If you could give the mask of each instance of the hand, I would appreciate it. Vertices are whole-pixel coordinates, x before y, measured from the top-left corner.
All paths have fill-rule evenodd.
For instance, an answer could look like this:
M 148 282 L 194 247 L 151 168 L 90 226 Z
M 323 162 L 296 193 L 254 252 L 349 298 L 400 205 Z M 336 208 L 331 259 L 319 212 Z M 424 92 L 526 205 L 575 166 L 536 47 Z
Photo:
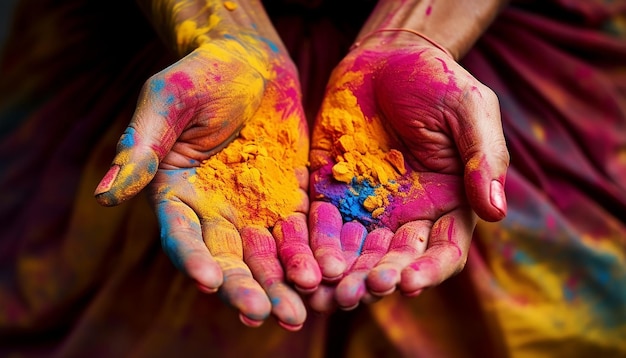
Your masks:
M 225 300 L 239 310 L 241 319 L 246 325 L 259 326 L 271 311 L 285 328 L 294 330 L 300 328 L 307 314 L 301 299 L 285 282 L 285 277 L 303 291 L 317 288 L 321 275 L 307 243 L 307 227 L 305 217 L 308 207 L 308 199 L 305 190 L 308 184 L 307 158 L 308 134 L 300 102 L 299 86 L 293 65 L 282 52 L 258 51 L 263 45 L 260 40 L 250 44 L 248 54 L 242 40 L 224 39 L 204 45 L 149 80 L 142 91 L 136 112 L 118 145 L 118 152 L 109 171 L 96 190 L 96 197 L 103 205 L 115 205 L 133 196 L 150 181 L 151 197 L 159 220 L 163 248 L 175 265 L 193 279 L 201 290 L 214 293 L 218 288 Z
M 334 71 L 319 115 L 314 126 L 311 155 L 311 195 L 313 202 L 310 215 L 311 246 L 327 283 L 331 281 L 334 298 L 342 308 L 354 307 L 364 298 L 369 301 L 367 291 L 379 296 L 393 292 L 397 285 L 404 294 L 415 295 L 425 288 L 436 285 L 462 269 L 466 261 L 477 213 L 483 219 L 493 221 L 502 219 L 506 212 L 503 184 L 509 160 L 501 127 L 498 102 L 494 93 L 475 79 L 451 58 L 430 45 L 416 44 L 395 47 L 389 44 L 357 48 Z M 329 300 L 319 298 L 315 306 L 319 311 L 331 307 Z M 362 230 L 346 229 L 346 225 L 362 225 Z M 346 243 L 361 248 L 355 251 L 346 247 Z M 352 259 L 348 259 L 345 252 L 351 252 Z

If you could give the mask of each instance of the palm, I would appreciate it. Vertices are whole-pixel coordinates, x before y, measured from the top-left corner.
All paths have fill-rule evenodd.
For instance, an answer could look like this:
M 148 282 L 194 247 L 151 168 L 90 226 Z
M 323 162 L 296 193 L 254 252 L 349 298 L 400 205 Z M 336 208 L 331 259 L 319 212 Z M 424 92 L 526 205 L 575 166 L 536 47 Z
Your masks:
M 381 295 L 391 292 L 397 284 L 405 294 L 417 293 L 424 287 L 436 284 L 463 267 L 475 221 L 475 214 L 469 204 L 464 179 L 467 174 L 467 156 L 476 142 L 473 131 L 465 130 L 475 125 L 467 116 L 483 101 L 482 94 L 490 92 L 453 61 L 434 48 L 415 46 L 406 48 L 381 51 L 360 50 L 347 57 L 334 72 L 313 132 L 311 195 L 316 202 L 312 207 L 312 244 L 325 278 L 332 280 L 342 277 L 334 296 L 342 306 L 351 307 L 365 296 L 365 281 L 370 292 Z M 362 230 L 361 237 L 354 237 L 359 230 L 345 228 L 353 220 L 358 221 L 369 234 Z M 359 239 L 362 250 L 355 253 L 345 247 Z M 421 270 L 426 277 L 413 274 Z M 329 253 L 333 244 L 336 252 Z
M 298 329 L 305 318 L 305 310 L 299 297 L 285 282 L 285 276 L 299 287 L 306 290 L 317 287 L 319 274 L 311 254 L 306 245 L 307 235 L 305 215 L 308 209 L 306 190 L 308 138 L 306 123 L 299 100 L 298 83 L 292 72 L 282 69 L 267 81 L 258 108 L 235 139 L 197 168 L 169 169 L 161 167 L 150 187 L 161 225 L 163 245 L 171 258 L 203 288 L 208 291 L 218 287 L 229 303 L 241 311 L 242 320 L 251 326 L 261 323 L 270 311 L 276 315 L 283 326 L 290 329 Z M 195 145 L 183 131 L 181 148 L 190 148 Z
M 258 325 L 272 312 L 287 329 L 299 329 L 306 313 L 300 298 L 286 283 L 287 279 L 304 291 L 315 288 L 319 282 L 319 270 L 307 245 L 307 229 L 305 214 L 308 210 L 307 185 L 308 131 L 300 102 L 299 86 L 294 65 L 282 52 L 260 51 L 262 45 L 253 42 L 248 48 L 235 40 L 216 40 L 202 46 L 181 60 L 149 79 L 143 89 L 134 117 L 119 142 L 117 155 L 109 172 L 96 191 L 98 200 L 105 205 L 116 204 L 132 196 L 148 183 L 161 228 L 162 246 L 176 266 L 191 277 L 204 292 L 220 291 L 227 301 L 240 311 L 240 318 L 248 325 Z
M 375 52 L 366 52 L 353 61 L 350 57 L 336 70 L 314 132 L 312 156 L 313 169 L 312 180 L 313 198 L 329 201 L 338 206 L 345 220 L 358 220 L 370 229 L 384 227 L 394 231 L 404 223 L 417 220 L 435 220 L 445 213 L 466 203 L 462 184 L 463 166 L 452 136 L 449 119 L 454 110 L 447 106 L 454 94 L 450 89 L 453 85 L 443 82 L 434 86 L 433 67 L 442 65 L 439 59 L 413 52 L 381 55 Z M 349 110 L 342 107 L 351 94 L 357 105 Z M 316 146 L 316 143 L 330 143 L 330 146 Z M 367 69 L 359 68 L 360 63 L 367 63 Z

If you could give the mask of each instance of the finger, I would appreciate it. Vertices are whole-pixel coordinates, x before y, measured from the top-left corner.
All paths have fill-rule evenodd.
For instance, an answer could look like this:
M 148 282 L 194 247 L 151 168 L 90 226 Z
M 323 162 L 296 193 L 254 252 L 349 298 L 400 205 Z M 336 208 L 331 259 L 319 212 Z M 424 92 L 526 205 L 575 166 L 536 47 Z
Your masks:
M 313 253 L 320 267 L 324 279 L 328 281 L 335 281 L 340 279 L 347 266 L 343 254 L 340 240 L 340 236 L 342 225 L 342 219 L 338 209 L 331 203 L 319 202 L 312 202 L 309 216 L 310 242 Z
M 223 281 L 221 268 L 213 258 L 202 239 L 202 234 L 199 221 L 195 213 L 192 209 L 177 198 L 162 199 L 156 203 L 155 207 L 160 227 L 161 241 L 163 249 L 170 259 L 179 270 L 185 273 L 196 282 L 198 288 L 205 292 L 210 293 L 216 292 Z
M 308 242 L 308 230 L 306 220 L 306 216 L 300 213 L 291 215 L 284 220 L 279 221 L 274 227 L 273 234 L 278 250 L 278 255 L 286 271 L 286 276 L 288 281 L 294 283 L 297 289 L 303 293 L 311 293 L 317 288 L 321 281 L 321 272 L 318 264 L 314 257 Z
M 294 172 L 299 185 L 300 189 L 307 191 L 309 186 L 309 172 L 307 168 L 305 167 L 299 167 L 294 169 Z
M 309 306 L 315 311 L 321 313 L 330 313 L 337 309 L 337 305 L 334 299 L 336 286 L 332 285 L 325 284 L 321 284 L 315 292 L 309 296 Z
M 261 325 L 271 312 L 271 302 L 263 289 L 253 277 L 251 271 L 243 259 L 243 246 L 241 237 L 235 226 L 223 218 L 207 218 L 202 221 L 203 234 L 207 248 L 213 255 L 216 261 L 220 265 L 224 278 L 219 294 L 231 305 L 240 311 L 240 320 L 248 326 L 255 327 Z
M 423 220 L 406 223 L 398 229 L 391 240 L 388 252 L 372 270 L 369 274 L 366 280 L 369 289 L 373 294 L 381 296 L 392 293 L 395 289 L 396 285 L 400 282 L 402 270 L 423 253 L 426 248 L 429 233 L 432 225 L 430 221 Z
M 192 80 L 183 72 L 162 73 L 148 79 L 141 92 L 137 107 L 129 125 L 118 142 L 116 153 L 110 168 L 95 190 L 95 196 L 99 203 L 106 206 L 116 205 L 132 197 L 147 185 L 155 175 L 160 162 L 170 151 L 175 142 L 189 122 L 193 114 L 193 109 L 196 105 L 194 96 L 182 95 L 191 92 L 194 86 Z
M 489 221 L 499 221 L 506 215 L 507 206 L 504 188 L 506 173 L 510 160 L 502 128 L 498 99 L 494 92 L 485 86 L 471 86 L 467 95 L 477 99 L 473 101 L 464 101 L 465 105 L 458 107 L 458 117 L 462 119 L 455 127 L 459 129 L 455 134 L 455 140 L 465 164 L 464 176 L 465 188 L 470 204 L 477 214 L 483 219 Z
M 307 167 L 300 167 L 293 169 L 300 189 L 299 194 L 301 197 L 300 204 L 293 211 L 300 213 L 308 214 L 310 206 L 309 198 L 308 193 L 309 177 L 309 173 Z M 308 232 L 307 234 L 307 245 L 308 243 Z
M 367 234 L 367 230 L 363 225 L 356 221 L 352 221 L 344 224 L 340 233 L 340 240 L 344 256 L 346 263 L 346 267 L 350 268 L 360 254 Z M 356 308 L 356 304 L 354 307 L 341 307 L 346 310 Z
M 365 280 L 370 271 L 381 259 L 388 251 L 393 234 L 389 229 L 381 228 L 371 232 L 366 236 L 360 256 L 356 260 L 346 276 L 340 281 L 336 288 L 335 297 L 337 303 L 342 309 L 347 310 L 353 309 L 357 307 L 360 301 L 364 302 L 372 302 L 373 299 L 367 290 Z
M 360 223 L 356 221 L 352 221 L 344 224 L 341 229 L 340 234 L 340 240 L 347 268 L 350 268 L 360 254 L 367 235 L 367 229 Z
M 306 309 L 300 297 L 288 286 L 284 282 L 285 278 L 284 273 L 277 256 L 277 248 L 274 239 L 267 229 L 260 227 L 245 227 L 241 232 L 243 243 L 244 260 L 249 267 L 254 277 L 260 284 L 268 295 L 272 305 L 272 312 L 279 321 L 279 324 L 285 328 L 292 331 L 299 330 L 302 326 L 306 317 Z
M 399 288 L 405 295 L 412 296 L 419 294 L 425 288 L 435 286 L 462 270 L 466 263 L 473 232 L 476 225 L 476 215 L 468 208 L 460 208 L 439 219 L 433 226 L 431 231 L 427 250 L 418 258 L 402 271 Z

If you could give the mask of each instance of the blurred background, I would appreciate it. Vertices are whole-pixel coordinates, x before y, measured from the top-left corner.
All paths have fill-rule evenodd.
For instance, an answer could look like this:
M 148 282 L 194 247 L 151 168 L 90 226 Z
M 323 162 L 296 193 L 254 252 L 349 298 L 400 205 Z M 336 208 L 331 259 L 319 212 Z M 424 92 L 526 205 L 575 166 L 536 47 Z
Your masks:
M 14 6 L 17 0 L 1 0 L 0 3 L 0 46 L 3 46 L 6 38 L 9 25 Z

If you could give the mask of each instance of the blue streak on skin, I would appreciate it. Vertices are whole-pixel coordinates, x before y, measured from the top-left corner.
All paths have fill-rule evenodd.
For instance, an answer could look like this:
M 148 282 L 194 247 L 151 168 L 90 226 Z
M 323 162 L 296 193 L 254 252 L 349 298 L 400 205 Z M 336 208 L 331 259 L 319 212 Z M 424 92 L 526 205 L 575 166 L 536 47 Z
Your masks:
M 155 174 L 158 169 L 158 162 L 156 161 L 150 161 L 148 164 L 147 168 L 149 173 L 151 174 Z
M 182 272 L 185 272 L 183 260 L 180 255 L 180 250 L 178 242 L 170 236 L 170 232 L 172 232 L 170 215 L 166 209 L 168 206 L 169 200 L 164 199 L 158 203 L 156 213 L 160 228 L 160 236 L 162 248 L 170 259 L 176 268 Z
M 166 80 L 158 78 L 160 79 L 155 79 L 150 82 L 150 90 L 154 93 L 159 94 L 165 87 L 165 81 Z
M 161 96 L 163 91 L 166 86 L 166 81 L 161 78 L 157 78 L 150 81 L 149 86 L 150 90 L 152 94 L 157 96 Z M 169 106 L 173 104 L 175 100 L 175 96 L 173 94 L 169 94 L 165 99 L 165 104 Z M 168 116 L 169 112 L 170 111 L 164 110 L 158 112 L 158 114 L 164 117 Z
M 269 46 L 272 52 L 277 53 L 279 50 L 276 44 L 268 39 L 263 37 L 258 37 L 259 41 L 260 40 Z
M 179 215 L 175 210 L 171 211 L 167 209 L 172 208 L 173 199 L 161 199 L 156 205 L 156 214 L 160 229 L 160 239 L 162 247 L 164 251 L 177 269 L 184 273 L 186 273 L 184 266 L 183 254 L 178 240 L 171 234 L 176 230 L 173 226 L 177 217 L 182 221 L 186 222 L 193 231 L 200 233 L 201 229 L 199 223 L 190 220 L 183 215 Z M 166 195 L 171 190 L 166 187 L 159 195 Z
M 120 148 L 118 149 L 123 150 L 132 148 L 135 144 L 135 137 L 136 131 L 135 129 L 131 127 L 127 127 L 120 139 L 119 144 Z
M 269 300 L 271 301 L 271 305 L 274 306 L 278 306 L 276 305 L 280 304 L 280 298 L 278 297 L 273 297 Z
M 360 241 L 360 243 L 357 254 L 360 255 L 362 253 L 363 247 L 365 243 L 365 239 L 366 239 L 368 233 L 366 229 L 363 233 L 362 237 Z

